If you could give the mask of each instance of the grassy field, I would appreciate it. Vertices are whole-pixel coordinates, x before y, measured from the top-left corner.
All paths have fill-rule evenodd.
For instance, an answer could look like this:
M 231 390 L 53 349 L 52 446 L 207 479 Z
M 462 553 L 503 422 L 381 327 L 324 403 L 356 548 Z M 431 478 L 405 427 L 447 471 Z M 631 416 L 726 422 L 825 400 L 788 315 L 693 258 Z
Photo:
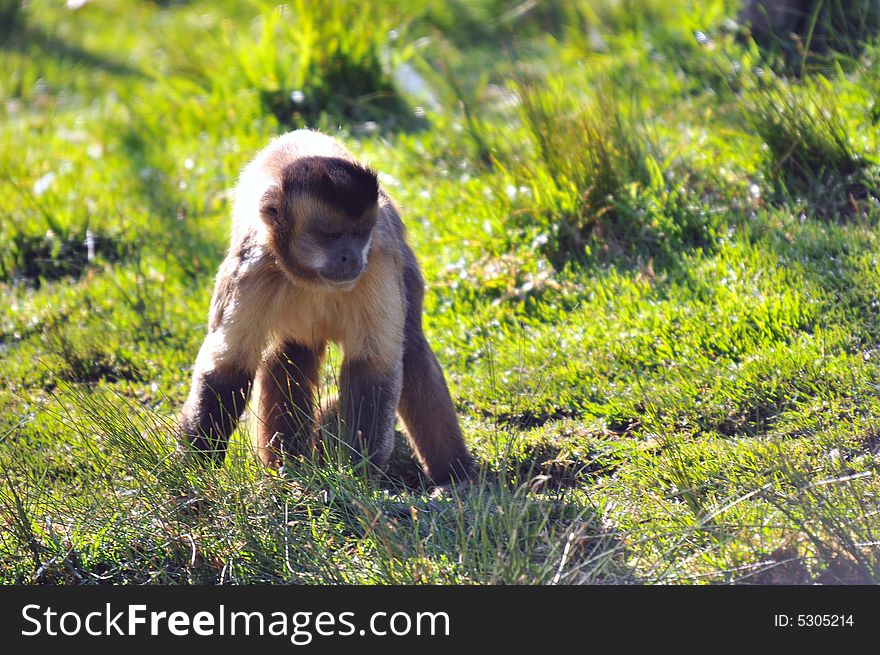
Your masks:
M 0 2 L 0 582 L 53 584 L 140 583 L 859 583 L 880 581 L 880 154 L 880 49 L 877 2 L 820 2 L 810 37 L 763 48 L 737 34 L 737 2 L 440 0 L 312 3 L 94 1 L 74 10 L 60 1 Z M 205 328 L 213 278 L 228 241 L 230 192 L 242 165 L 274 135 L 305 125 L 335 134 L 375 168 L 400 205 L 427 280 L 425 328 L 443 366 L 481 477 L 467 490 L 431 499 L 402 437 L 390 468 L 372 481 L 358 476 L 327 434 L 328 461 L 293 462 L 276 474 L 258 466 L 243 426 L 220 470 L 190 470 L 175 464 L 172 429 Z M 191 488 L 202 512 L 176 502 L 178 489 Z M 325 394 L 333 394 L 337 350 L 331 352 Z

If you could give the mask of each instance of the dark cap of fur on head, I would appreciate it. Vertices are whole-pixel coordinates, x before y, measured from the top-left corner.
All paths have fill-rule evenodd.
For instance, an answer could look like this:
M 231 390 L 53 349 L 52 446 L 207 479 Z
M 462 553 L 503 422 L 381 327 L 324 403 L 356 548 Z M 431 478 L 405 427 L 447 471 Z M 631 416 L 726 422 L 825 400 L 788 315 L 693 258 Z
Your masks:
M 282 172 L 282 188 L 285 194 L 306 194 L 339 208 L 352 217 L 358 217 L 378 202 L 379 186 L 376 173 L 369 168 L 352 161 L 335 157 L 312 156 L 298 159 L 286 166 Z

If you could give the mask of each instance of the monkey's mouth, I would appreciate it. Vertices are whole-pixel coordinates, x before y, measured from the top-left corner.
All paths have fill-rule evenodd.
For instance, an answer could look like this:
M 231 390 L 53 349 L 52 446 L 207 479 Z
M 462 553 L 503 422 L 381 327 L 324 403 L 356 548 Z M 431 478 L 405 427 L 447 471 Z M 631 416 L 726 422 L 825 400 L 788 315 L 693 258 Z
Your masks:
M 347 289 L 353 287 L 360 278 L 363 271 L 359 271 L 355 274 L 334 272 L 322 272 L 320 277 L 332 287 L 342 289 Z

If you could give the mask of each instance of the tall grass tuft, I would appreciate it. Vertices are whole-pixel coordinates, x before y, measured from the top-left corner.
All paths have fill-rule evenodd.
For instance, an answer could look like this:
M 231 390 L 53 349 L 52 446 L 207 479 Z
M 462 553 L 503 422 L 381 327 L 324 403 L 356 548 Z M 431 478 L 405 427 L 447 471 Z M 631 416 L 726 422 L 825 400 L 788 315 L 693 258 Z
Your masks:
M 396 88 L 391 75 L 391 45 L 388 34 L 399 18 L 391 3 L 375 0 L 366 4 L 353 2 L 316 3 L 298 0 L 290 4 L 263 11 L 246 31 L 228 20 L 203 31 L 204 43 L 171 54 L 171 69 L 197 82 L 219 110 L 241 103 L 243 94 L 256 101 L 254 109 L 274 116 L 283 129 L 315 125 L 325 113 L 336 121 L 392 123 L 407 120 L 407 104 Z M 175 36 L 179 41 L 190 38 L 182 33 Z
M 660 149 L 636 111 L 620 98 L 619 92 L 608 82 L 598 85 L 593 96 L 584 98 L 565 93 L 565 83 L 557 78 L 544 82 L 520 73 L 515 86 L 521 101 L 521 119 L 533 146 L 533 157 L 515 161 L 506 169 L 518 185 L 525 184 L 534 200 L 532 210 L 523 212 L 527 221 L 535 221 L 553 234 L 547 242 L 551 261 L 559 268 L 569 261 L 585 261 L 596 254 L 607 256 L 661 256 L 672 248 L 709 245 L 717 226 L 707 220 L 688 175 L 677 174 L 665 165 Z
M 857 127 L 846 114 L 839 101 L 839 92 L 828 79 L 820 75 L 808 78 L 798 84 L 788 83 L 768 72 L 757 75 L 755 90 L 745 95 L 741 113 L 745 126 L 761 137 L 768 150 L 767 175 L 776 188 L 777 195 L 783 198 L 798 197 L 805 199 L 822 216 L 863 213 L 865 201 L 877 196 L 876 158 L 866 152 L 864 142 L 859 144 Z

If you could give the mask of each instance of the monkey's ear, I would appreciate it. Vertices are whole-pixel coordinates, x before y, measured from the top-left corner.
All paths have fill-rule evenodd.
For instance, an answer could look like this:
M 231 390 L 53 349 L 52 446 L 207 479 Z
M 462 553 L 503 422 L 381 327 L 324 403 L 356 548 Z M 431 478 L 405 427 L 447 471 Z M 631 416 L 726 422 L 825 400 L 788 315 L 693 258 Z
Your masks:
M 280 187 L 272 185 L 263 195 L 260 200 L 259 207 L 261 218 L 268 223 L 279 223 L 282 219 L 282 191 Z

